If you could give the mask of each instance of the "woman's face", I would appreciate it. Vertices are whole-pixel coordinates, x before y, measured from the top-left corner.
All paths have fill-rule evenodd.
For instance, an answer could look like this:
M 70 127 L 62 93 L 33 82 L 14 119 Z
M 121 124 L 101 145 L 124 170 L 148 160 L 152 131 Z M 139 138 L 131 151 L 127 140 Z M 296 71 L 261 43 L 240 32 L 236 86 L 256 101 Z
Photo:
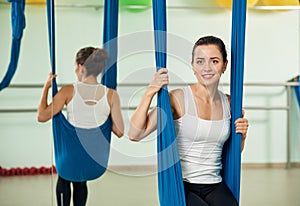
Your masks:
M 222 55 L 219 49 L 216 45 L 210 44 L 208 45 L 201 45 L 196 47 L 194 51 L 194 58 L 192 64 L 192 68 L 199 82 L 206 84 L 204 85 L 209 85 L 214 83 L 218 83 L 222 73 L 226 70 L 227 62 L 228 61 L 224 62 Z

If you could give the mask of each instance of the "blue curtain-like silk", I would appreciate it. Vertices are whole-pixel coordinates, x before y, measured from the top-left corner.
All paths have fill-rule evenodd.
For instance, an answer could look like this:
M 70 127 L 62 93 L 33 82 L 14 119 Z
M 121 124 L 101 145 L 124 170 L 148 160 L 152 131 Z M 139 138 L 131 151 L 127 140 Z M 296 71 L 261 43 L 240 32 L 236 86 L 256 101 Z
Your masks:
M 71 181 L 85 181 L 95 179 L 101 176 L 106 170 L 110 151 L 111 129 L 112 124 L 110 116 L 100 127 L 89 129 L 84 129 L 75 127 L 68 122 L 64 115 L 61 112 L 53 117 L 53 128 L 54 146 L 56 169 L 59 175 L 65 179 Z M 104 35 L 107 41 L 116 36 L 117 21 L 118 14 L 112 16 L 111 14 L 118 11 L 118 5 L 116 0 L 105 0 L 105 14 L 104 18 L 105 24 L 105 28 Z M 47 0 L 48 27 L 49 33 L 49 45 L 52 74 L 56 74 L 55 67 L 55 17 L 54 0 Z M 104 83 L 114 88 L 116 87 L 116 73 L 110 72 Z M 52 83 L 52 87 L 53 97 L 57 92 L 57 86 L 55 78 Z M 109 52 L 113 52 L 113 48 L 109 46 Z M 114 55 L 109 57 L 111 58 L 116 58 L 118 56 Z M 112 62 L 116 62 L 116 59 L 113 59 Z M 109 28 L 114 28 L 112 32 Z
M 118 34 L 118 0 L 106 0 L 104 6 L 104 13 L 103 34 L 103 46 L 109 54 L 109 58 L 106 63 L 106 67 L 102 77 L 102 84 L 103 84 L 110 88 L 116 89 L 117 83 L 117 68 L 118 42 L 117 38 Z
M 18 63 L 20 51 L 22 37 L 23 35 L 23 31 L 25 27 L 25 17 L 24 13 L 25 5 L 25 0 L 8 0 L 8 2 L 11 2 L 11 14 L 12 36 L 12 40 L 11 51 L 10 62 L 7 71 L 0 84 L 0 91 L 5 88 L 9 85 L 16 71 Z
M 299 107 L 300 109 L 300 86 L 295 86 L 294 89 L 296 97 L 298 102 Z M 300 83 L 300 75 L 298 75 L 298 76 L 294 78 L 294 81 Z
M 157 134 L 157 150 L 158 172 L 158 187 L 160 206 L 185 206 L 185 199 L 182 176 L 177 145 L 176 136 L 170 104 L 167 87 L 166 86 L 159 90 L 157 104 L 158 113 Z M 153 10 L 154 31 L 155 45 L 155 50 L 156 66 L 157 70 L 166 67 L 166 0 L 152 0 Z
M 231 79 L 230 83 L 231 103 L 231 136 L 224 146 L 223 157 L 223 178 L 226 183 L 232 192 L 237 201 L 239 202 L 240 190 L 240 181 L 241 159 L 241 134 L 236 134 L 235 129 L 234 121 L 242 116 L 242 105 L 243 87 L 244 65 L 245 32 L 247 4 L 246 0 L 233 0 L 232 11 L 232 21 L 231 56 Z
M 300 109 L 300 86 L 299 86 L 295 85 L 297 86 L 292 87 L 295 93 L 295 95 Z M 300 75 L 297 76 L 289 80 L 288 82 L 293 82 L 300 83 Z
M 49 48 L 50 58 L 51 70 L 53 74 L 56 74 L 56 61 L 55 38 L 55 15 L 54 0 L 48 0 L 46 1 L 47 9 L 47 14 L 48 32 Z M 52 96 L 54 97 L 56 94 L 58 90 L 57 87 L 56 79 L 53 79 L 52 84 Z

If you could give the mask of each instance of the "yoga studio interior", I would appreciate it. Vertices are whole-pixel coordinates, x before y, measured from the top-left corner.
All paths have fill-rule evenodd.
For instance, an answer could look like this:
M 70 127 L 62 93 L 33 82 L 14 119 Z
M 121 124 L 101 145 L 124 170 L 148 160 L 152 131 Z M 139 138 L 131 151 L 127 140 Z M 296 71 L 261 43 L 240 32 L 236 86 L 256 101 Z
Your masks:
M 249 124 L 243 152 L 241 152 L 241 135 L 232 131 L 228 141 L 228 155 L 223 155 L 222 162 L 224 174 L 223 178 L 240 206 L 300 206 L 300 27 L 300 0 L 122 0 L 0 0 L 0 169 L 0 206 L 49 206 L 58 205 L 56 193 L 56 183 L 59 175 L 67 178 L 71 173 L 70 181 L 82 180 L 87 181 L 88 194 L 86 205 L 93 206 L 182 206 L 186 205 L 180 161 L 182 156 L 178 154 L 176 134 L 172 120 L 165 123 L 173 133 L 164 133 L 164 129 L 158 126 L 156 130 L 140 141 L 131 141 L 128 134 L 130 121 L 157 69 L 164 67 L 168 68 L 169 84 L 161 89 L 165 92 L 197 83 L 192 66 L 192 52 L 195 42 L 202 36 L 216 36 L 224 41 L 228 57 L 227 69 L 220 77 L 218 90 L 231 95 L 231 122 L 242 115 L 243 110 Z M 82 149 L 94 164 L 101 164 L 101 172 L 93 176 L 94 170 L 84 158 L 61 160 L 64 156 L 58 145 L 61 139 L 56 135 L 66 128 L 56 121 L 56 115 L 43 124 L 37 120 L 37 112 L 44 84 L 50 72 L 58 74 L 55 80 L 59 90 L 63 85 L 76 83 L 77 79 L 75 72 L 75 55 L 79 49 L 88 46 L 106 49 L 109 54 L 108 71 L 115 71 L 106 79 L 115 80 L 114 87 L 118 92 L 124 124 L 124 134 L 121 139 L 112 133 L 106 152 L 95 148 L 105 163 L 100 163 L 86 150 L 82 142 L 78 141 Z M 154 108 L 160 102 L 166 103 L 167 111 L 158 105 L 158 114 L 171 113 L 168 94 L 162 97 L 160 93 L 154 96 L 150 108 Z M 47 99 L 50 103 L 56 91 L 50 89 Z M 77 173 L 81 170 L 89 174 L 79 179 Z M 75 148 L 67 142 L 63 151 Z M 68 116 L 65 107 L 59 115 Z M 63 174 L 65 169 L 72 167 L 67 175 Z M 86 143 L 93 146 L 100 144 Z M 71 206 L 75 201 L 71 198 Z

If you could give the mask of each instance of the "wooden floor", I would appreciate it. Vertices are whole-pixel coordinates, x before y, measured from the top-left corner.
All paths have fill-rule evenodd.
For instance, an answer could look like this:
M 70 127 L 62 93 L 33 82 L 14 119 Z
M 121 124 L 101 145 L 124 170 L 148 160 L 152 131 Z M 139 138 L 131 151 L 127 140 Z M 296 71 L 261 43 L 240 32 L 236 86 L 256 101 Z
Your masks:
M 108 171 L 104 176 L 94 181 L 88 182 L 89 192 L 88 201 L 87 205 L 92 206 L 104 205 L 105 206 L 158 206 L 157 193 L 157 176 L 152 173 L 145 173 L 112 171 Z M 243 169 L 241 182 L 241 206 L 300 206 L 300 168 L 296 169 Z M 49 206 L 56 205 L 54 197 L 54 191 L 57 175 L 39 175 L 37 176 L 26 176 L 0 177 L 0 206 Z

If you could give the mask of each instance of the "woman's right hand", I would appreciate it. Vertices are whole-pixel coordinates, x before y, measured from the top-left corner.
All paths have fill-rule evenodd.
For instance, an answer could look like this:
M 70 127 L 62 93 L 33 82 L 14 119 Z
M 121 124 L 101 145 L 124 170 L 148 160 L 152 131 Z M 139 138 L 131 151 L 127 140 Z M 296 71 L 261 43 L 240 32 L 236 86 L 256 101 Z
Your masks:
M 155 93 L 157 93 L 163 86 L 168 84 L 169 83 L 168 76 L 168 70 L 166 68 L 162 68 L 156 72 L 152 81 L 148 87 L 148 89 L 150 89 Z
M 56 74 L 52 74 L 52 73 L 51 71 L 48 75 L 48 77 L 45 83 L 45 87 L 48 88 L 50 88 L 52 84 L 52 80 L 58 76 Z

